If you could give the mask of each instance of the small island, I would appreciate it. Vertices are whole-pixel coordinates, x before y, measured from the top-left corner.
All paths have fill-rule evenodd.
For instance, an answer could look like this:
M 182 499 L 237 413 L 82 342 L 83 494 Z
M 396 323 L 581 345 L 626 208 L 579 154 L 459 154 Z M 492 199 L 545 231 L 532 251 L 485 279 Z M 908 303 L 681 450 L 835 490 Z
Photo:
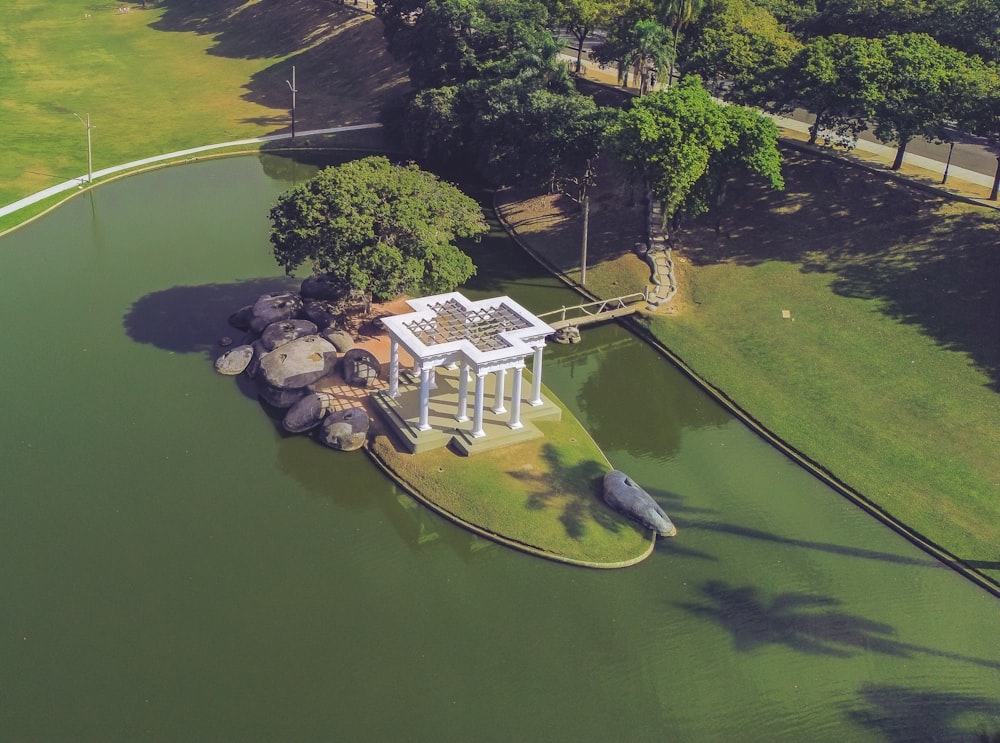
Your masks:
M 652 553 L 656 535 L 674 536 L 676 529 L 653 498 L 612 465 L 578 420 L 542 385 L 544 346 L 555 330 L 508 296 L 471 300 L 453 289 L 476 272 L 472 262 L 452 241 L 458 236 L 477 237 L 488 228 L 478 205 L 454 187 L 411 165 L 395 166 L 384 158 L 367 158 L 321 171 L 315 178 L 283 195 L 271 212 L 275 258 L 290 273 L 307 261 L 315 272 L 303 281 L 299 292 L 265 293 L 231 315 L 230 324 L 246 335 L 214 362 L 219 373 L 251 378 L 261 401 L 288 432 L 313 435 L 326 446 L 343 451 L 364 450 L 401 488 L 440 514 L 485 537 L 542 557 L 590 567 L 623 567 L 640 561 Z

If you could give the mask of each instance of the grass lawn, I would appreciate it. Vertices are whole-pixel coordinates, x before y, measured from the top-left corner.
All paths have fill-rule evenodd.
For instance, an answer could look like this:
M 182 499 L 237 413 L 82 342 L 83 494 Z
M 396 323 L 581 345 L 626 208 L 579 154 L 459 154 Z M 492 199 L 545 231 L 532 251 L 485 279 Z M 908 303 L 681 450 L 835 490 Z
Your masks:
M 144 11 L 137 2 L 128 13 L 117 12 L 126 3 L 95 1 L 71 4 L 41 0 L 0 0 L 0 125 L 5 137 L 5 156 L 0 161 L 0 205 L 87 172 L 87 131 L 74 114 L 91 118 L 93 170 L 190 147 L 290 131 L 291 94 L 287 82 L 296 66 L 296 131 L 376 121 L 384 101 L 406 89 L 405 71 L 386 54 L 378 20 L 327 0 L 237 2 L 233 0 L 151 0 Z
M 845 165 L 786 151 L 786 192 L 774 193 L 754 185 L 740 187 L 722 211 L 717 233 L 715 217 L 687 226 L 676 254 L 681 286 L 671 314 L 648 319 L 648 328 L 692 368 L 770 429 L 886 511 L 996 581 L 1000 580 L 1000 231 L 1000 215 L 990 210 L 948 202 Z M 580 224 L 573 210 L 542 220 L 544 198 L 509 205 L 507 212 L 522 219 L 521 232 L 572 276 Z M 588 288 L 606 296 L 639 288 L 647 276 L 644 265 L 623 250 L 640 232 L 629 238 L 591 244 Z
M 400 452 L 384 434 L 376 438 L 371 451 L 414 491 L 457 519 L 557 559 L 611 567 L 618 563 L 632 563 L 646 556 L 652 547 L 653 533 L 609 509 L 601 500 L 602 478 L 612 468 L 601 451 L 571 413 L 564 408 L 561 421 L 535 421 L 544 438 L 464 457 L 442 448 L 414 455 Z

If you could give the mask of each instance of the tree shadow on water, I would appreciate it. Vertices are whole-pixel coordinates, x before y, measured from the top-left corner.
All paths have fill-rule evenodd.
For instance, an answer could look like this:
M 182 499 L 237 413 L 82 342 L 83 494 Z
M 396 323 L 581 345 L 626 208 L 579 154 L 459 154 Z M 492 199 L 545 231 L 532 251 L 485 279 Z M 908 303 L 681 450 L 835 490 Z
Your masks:
M 783 593 L 769 599 L 760 595 L 759 590 L 751 586 L 735 587 L 720 581 L 709 581 L 699 588 L 706 601 L 700 604 L 682 603 L 677 605 L 695 615 L 712 620 L 732 634 L 735 649 L 741 652 L 751 652 L 765 645 L 783 645 L 800 652 L 816 655 L 846 658 L 865 652 L 905 658 L 926 655 L 972 664 L 1000 671 L 1000 661 L 967 656 L 908 643 L 894 639 L 895 629 L 891 625 L 848 613 L 839 608 L 840 600 L 826 596 L 815 596 L 800 592 Z
M 209 356 L 217 355 L 219 337 L 230 336 L 238 343 L 242 334 L 227 324 L 229 316 L 244 306 L 253 303 L 261 294 L 278 291 L 297 290 L 299 280 L 283 277 L 252 279 L 226 284 L 209 284 L 197 286 L 178 286 L 148 294 L 135 301 L 123 320 L 124 328 L 131 339 L 139 343 L 150 344 L 164 350 L 179 353 L 202 353 Z
M 860 705 L 847 710 L 846 715 L 851 721 L 877 732 L 883 739 L 895 743 L 906 743 L 912 741 L 981 741 L 992 743 L 1000 738 L 1000 699 L 937 691 L 920 691 L 896 686 L 866 685 L 859 691 Z

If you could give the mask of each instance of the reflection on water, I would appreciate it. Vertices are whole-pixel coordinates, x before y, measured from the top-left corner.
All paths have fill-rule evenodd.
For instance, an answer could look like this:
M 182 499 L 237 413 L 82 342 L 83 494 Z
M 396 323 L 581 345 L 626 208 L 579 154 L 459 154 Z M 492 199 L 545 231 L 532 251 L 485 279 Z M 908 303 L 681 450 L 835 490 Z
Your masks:
M 552 564 L 486 542 L 437 517 L 399 492 L 360 454 L 333 452 L 302 437 L 286 437 L 254 400 L 210 367 L 228 313 L 284 280 L 271 257 L 266 212 L 282 190 L 312 172 L 304 165 L 267 155 L 176 167 L 101 186 L 0 242 L 0 334 L 7 362 L 0 380 L 4 425 L 0 427 L 0 730 L 11 740 L 780 740 L 965 740 L 1000 729 L 1000 614 L 996 601 L 931 560 L 791 464 L 720 410 L 658 356 L 615 325 L 585 330 L 582 346 L 546 349 L 545 383 L 584 421 L 611 459 L 661 502 L 681 531 L 644 562 L 627 570 L 593 571 Z M 508 294 L 538 313 L 577 301 L 496 231 L 470 250 L 482 270 L 467 292 Z

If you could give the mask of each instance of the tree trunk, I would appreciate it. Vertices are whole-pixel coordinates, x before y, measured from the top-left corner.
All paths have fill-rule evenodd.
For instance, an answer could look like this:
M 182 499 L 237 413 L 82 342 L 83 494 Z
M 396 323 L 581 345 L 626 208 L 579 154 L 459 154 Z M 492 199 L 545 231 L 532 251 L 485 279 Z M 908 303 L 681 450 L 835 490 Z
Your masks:
M 589 195 L 583 196 L 583 222 L 581 252 L 581 285 L 585 286 L 586 280 L 587 257 L 588 241 L 589 215 Z
M 575 71 L 579 74 L 581 70 L 582 61 L 581 63 L 582 56 L 583 44 L 583 40 L 578 37 L 577 35 L 578 45 L 576 61 L 576 67 Z
M 1000 156 L 997 156 L 997 169 L 995 173 L 994 180 L 989 199 L 995 201 L 998 199 L 998 192 L 1000 192 Z
M 813 124 L 809 131 L 810 133 L 808 144 L 815 146 L 823 118 L 825 112 L 821 112 L 817 113 Z
M 894 171 L 899 170 L 903 163 L 906 147 L 910 138 L 901 138 L 895 157 L 893 164 L 891 168 Z

